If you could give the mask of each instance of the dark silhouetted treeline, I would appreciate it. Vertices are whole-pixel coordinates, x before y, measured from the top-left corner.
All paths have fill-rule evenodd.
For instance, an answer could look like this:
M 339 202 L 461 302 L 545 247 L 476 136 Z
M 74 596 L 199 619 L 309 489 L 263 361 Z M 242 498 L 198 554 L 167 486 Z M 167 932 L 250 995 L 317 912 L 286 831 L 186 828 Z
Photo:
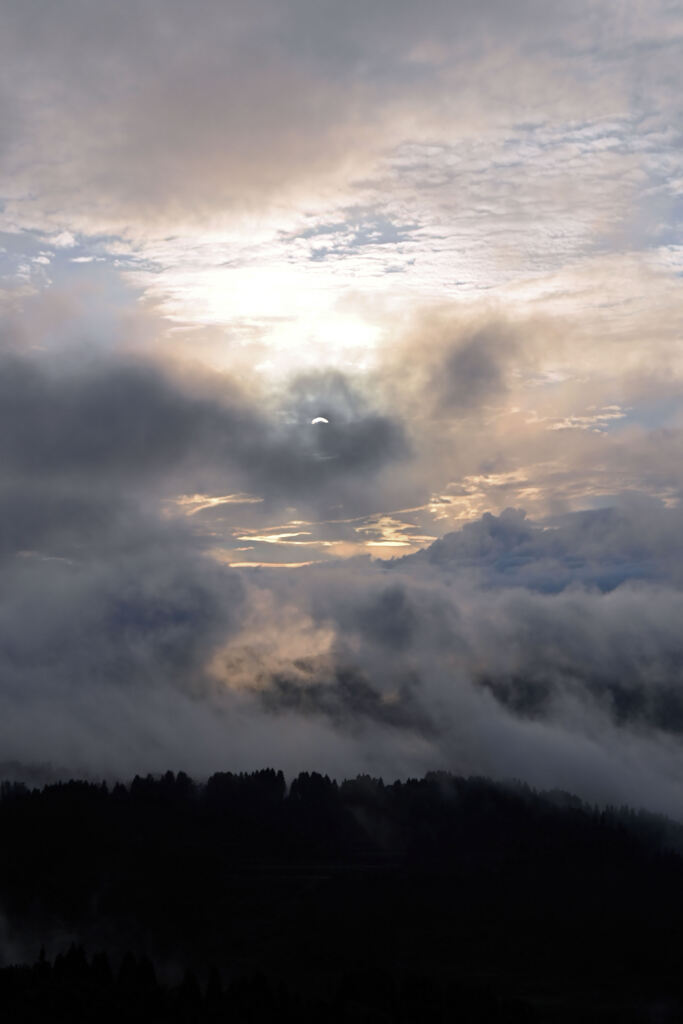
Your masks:
M 135 780 L 127 787 L 71 781 L 35 789 L 4 783 L 0 793 L 0 903 L 8 945 L 36 951 L 21 965 L 0 969 L 0 1016 L 10 1020 L 252 1021 L 568 1021 L 661 1022 L 683 1020 L 683 863 L 680 825 L 627 810 L 596 810 L 565 794 L 539 795 L 526 788 L 440 774 L 389 785 L 365 776 L 338 784 L 316 773 L 299 775 L 288 789 L 282 773 L 266 770 L 247 775 L 217 774 L 199 786 L 182 773 Z M 33 963 L 42 945 L 48 953 Z
M 342 1023 L 350 1021 L 451 1021 L 464 1013 L 466 1021 L 505 1024 L 531 1024 L 539 1019 L 533 1008 L 518 1000 L 502 998 L 479 984 L 444 985 L 425 978 L 407 977 L 397 982 L 389 973 L 370 969 L 344 974 L 325 996 L 294 992 L 284 981 L 275 982 L 261 973 L 237 978 L 224 985 L 218 971 L 212 968 L 204 985 L 192 970 L 187 970 L 178 983 L 159 981 L 150 958 L 125 954 L 117 971 L 112 968 L 108 955 L 100 952 L 88 959 L 82 947 L 72 945 L 65 954 L 59 954 L 51 964 L 42 956 L 34 965 L 0 968 L 0 1002 L 4 1018 L 16 1024 L 32 1024 L 37 1021 L 70 1024 L 117 1024 L 124 1019 L 129 1024 L 208 1024 L 212 1022 L 289 1022 L 299 1024 Z

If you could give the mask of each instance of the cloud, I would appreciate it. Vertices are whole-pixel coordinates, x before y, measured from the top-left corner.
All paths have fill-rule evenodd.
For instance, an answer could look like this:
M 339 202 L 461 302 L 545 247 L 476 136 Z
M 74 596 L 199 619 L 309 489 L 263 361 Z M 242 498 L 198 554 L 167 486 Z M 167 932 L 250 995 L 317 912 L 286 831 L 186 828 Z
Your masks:
M 268 688 L 263 690 L 260 697 L 264 710 L 272 712 L 291 711 L 304 716 L 317 715 L 328 719 L 335 728 L 356 732 L 361 725 L 375 724 L 393 729 L 404 729 L 412 733 L 418 732 L 428 737 L 437 730 L 426 711 L 416 699 L 409 682 L 403 682 L 398 690 L 388 695 L 377 688 L 357 667 L 337 665 L 331 679 L 318 680 L 319 667 L 312 663 L 310 667 L 311 678 L 304 682 L 285 674 L 273 677 Z
M 523 328 L 492 314 L 480 318 L 454 314 L 454 309 L 433 310 L 418 318 L 404 338 L 400 352 L 402 365 L 408 360 L 415 364 L 415 372 L 406 380 L 402 380 L 400 367 L 396 369 L 398 388 L 412 396 L 416 409 L 424 417 L 426 410 L 438 420 L 482 415 L 506 399 L 512 370 L 528 370 L 534 358 L 534 326 L 529 324 L 523 344 L 521 336 Z
M 190 533 L 132 510 L 129 503 L 103 503 L 82 529 L 79 520 L 54 521 L 31 534 L 30 521 L 24 539 L 37 547 L 4 554 L 0 600 L 0 670 L 2 674 L 0 743 L 7 759 L 25 762 L 51 762 L 59 772 L 123 772 L 128 759 L 182 756 L 183 739 L 191 728 L 193 695 L 202 690 L 205 661 L 213 649 L 238 626 L 243 597 L 239 577 L 206 557 Z
M 260 0 L 254 3 L 102 2 L 10 3 L 0 42 L 0 193 L 3 341 L 0 353 L 0 705 L 2 757 L 92 772 L 263 766 L 406 774 L 434 767 L 519 775 L 602 798 L 639 799 L 680 812 L 680 672 L 682 431 L 678 222 L 681 18 L 677 5 L 515 2 L 349 3 Z M 411 550 L 440 538 L 408 559 L 330 561 L 338 555 Z M 294 571 L 228 568 L 250 560 L 309 563 Z
M 543 526 L 530 522 L 523 511 L 508 508 L 498 516 L 487 513 L 479 520 L 464 525 L 461 531 L 444 536 L 427 549 L 403 560 L 406 565 L 428 565 L 449 572 L 473 571 L 487 586 L 518 587 L 552 593 L 576 584 L 608 591 L 629 580 L 668 580 L 678 584 L 683 557 L 680 528 L 681 514 L 644 497 L 626 496 L 621 505 L 565 515 Z
M 275 398 L 264 396 L 260 402 L 234 385 L 226 375 L 181 382 L 154 364 L 128 360 L 86 357 L 80 366 L 64 355 L 58 360 L 10 353 L 0 357 L 0 462 L 6 475 L 29 481 L 33 489 L 48 481 L 63 481 L 50 495 L 54 506 L 61 499 L 76 512 L 92 505 L 92 498 L 77 499 L 77 489 L 86 484 L 89 492 L 102 487 L 174 487 L 181 493 L 206 493 L 212 483 L 221 491 L 244 489 L 277 501 L 299 501 L 312 504 L 354 499 L 355 481 L 361 492 L 383 467 L 410 454 L 401 422 L 372 408 L 341 374 L 321 375 L 294 382 L 288 392 Z M 311 424 L 310 408 L 326 411 L 330 422 L 322 427 Z
M 444 378 L 442 378 L 442 403 L 448 407 L 458 409 L 480 404 L 490 394 L 497 394 L 503 387 L 501 370 L 496 355 L 486 337 L 476 336 L 471 340 L 452 351 L 446 361 Z
M 224 375 L 186 373 L 183 378 L 151 363 L 113 355 L 36 352 L 29 354 L 9 345 L 0 355 L 0 456 L 3 514 L 0 532 L 0 676 L 0 741 L 6 761 L 52 763 L 55 771 L 126 774 L 129 770 L 180 762 L 194 768 L 223 764 L 228 744 L 260 764 L 257 750 L 248 753 L 246 735 L 263 734 L 262 757 L 267 757 L 276 732 L 239 691 L 218 684 L 210 666 L 231 637 L 248 629 L 249 606 L 241 576 L 212 556 L 218 540 L 172 499 L 215 483 L 219 494 L 241 497 L 248 487 L 249 503 L 235 503 L 241 514 L 297 500 L 304 508 L 381 501 L 378 482 L 386 466 L 409 455 L 402 424 L 378 410 L 342 375 L 307 377 L 276 396 L 241 390 Z M 325 437 L 311 423 L 306 402 L 329 413 Z
M 177 765 L 196 772 L 277 762 L 290 771 L 308 766 L 346 774 L 357 769 L 404 775 L 431 767 L 522 777 L 547 786 L 559 785 L 598 799 L 636 800 L 679 814 L 677 791 L 683 769 L 677 745 L 683 725 L 681 618 L 681 512 L 650 499 L 627 496 L 615 507 L 565 514 L 538 523 L 516 510 L 484 515 L 412 556 L 391 561 L 352 560 L 285 572 L 237 573 L 211 555 L 215 540 L 196 526 L 199 515 L 169 514 L 168 494 L 203 475 L 220 477 L 222 496 L 266 490 L 265 501 L 227 505 L 256 516 L 274 499 L 309 501 L 314 479 L 327 497 L 363 501 L 389 464 L 406 455 L 403 427 L 375 411 L 363 391 L 337 373 L 298 379 L 267 412 L 253 395 L 214 380 L 176 377 L 150 364 L 95 359 L 65 369 L 43 353 L 31 358 L 13 352 L 4 355 L 3 518 L 0 606 L 1 738 L 5 760 L 54 764 L 73 772 L 120 774 Z M 332 438 L 310 441 L 312 410 L 325 415 Z
M 262 572 L 249 583 L 252 636 L 259 632 L 252 594 L 270 594 L 277 607 L 282 601 L 288 608 L 286 634 L 298 620 L 317 641 L 308 656 L 304 644 L 287 659 L 277 641 L 277 621 L 268 612 L 262 624 L 271 623 L 269 651 L 236 635 L 219 654 L 213 669 L 255 698 L 268 715 L 302 717 L 348 738 L 353 763 L 376 769 L 379 762 L 408 773 L 426 765 L 507 777 L 518 775 L 540 785 L 561 785 L 591 798 L 643 803 L 678 814 L 683 810 L 676 792 L 683 768 L 679 747 L 683 718 L 683 650 L 678 625 L 682 610 L 680 512 L 642 501 L 626 501 L 621 507 L 563 516 L 552 523 L 536 524 L 511 509 L 499 517 L 489 515 L 442 539 L 420 554 L 393 561 L 309 567 L 283 578 Z M 239 657 L 242 672 L 233 672 Z
M 413 136 L 434 137 L 436 128 L 478 130 L 499 123 L 501 110 L 524 112 L 531 121 L 551 111 L 576 119 L 589 101 L 594 112 L 610 113 L 628 103 L 630 76 L 639 75 L 644 107 L 655 93 L 660 110 L 674 89 L 664 87 L 663 68 L 675 69 L 675 16 L 664 2 L 613 14 L 587 1 L 571 7 L 520 0 L 513 7 L 493 0 L 485 4 L 433 2 L 419 17 L 406 3 L 351 4 L 313 4 L 299 0 L 232 5 L 229 11 L 215 0 L 201 0 L 191 18 L 182 3 L 150 4 L 127 0 L 112 10 L 102 3 L 75 2 L 58 10 L 44 0 L 8 8 L 2 44 L 5 172 L 22 174 L 9 193 L 39 194 L 43 213 L 67 206 L 101 225 L 130 224 L 130 217 L 179 223 L 237 206 L 244 208 L 264 197 L 307 191 L 366 172 L 383 149 L 403 140 L 408 122 Z M 658 49 L 658 76 L 638 43 L 649 35 Z M 28 78 L 20 74 L 27 61 L 37 73 Z
M 523 486 L 531 473 L 505 476 L 503 456 L 540 459 L 548 442 L 567 455 L 566 479 L 576 487 L 576 458 L 606 450 L 629 462 L 636 479 L 672 484 L 678 435 L 672 428 L 660 437 L 630 428 L 627 438 L 573 439 L 536 421 L 515 436 L 494 426 L 478 435 L 471 424 L 495 424 L 500 409 L 536 371 L 536 333 L 497 319 L 457 325 L 437 316 L 414 379 L 402 381 L 398 370 L 365 378 L 329 371 L 300 375 L 272 387 L 238 384 L 228 374 L 161 365 L 116 352 L 32 351 L 9 344 L 0 356 L 2 497 L 0 633 L 4 758 L 111 775 L 176 765 L 197 772 L 277 761 L 285 767 L 408 774 L 434 767 L 523 777 L 603 799 L 636 799 L 679 814 L 680 673 L 681 513 L 641 494 L 624 495 L 614 504 L 577 513 L 561 510 L 539 522 L 517 510 L 482 515 L 408 558 L 382 562 L 360 559 L 281 572 L 231 570 L 214 557 L 236 534 L 251 548 L 266 536 L 297 545 L 296 561 L 316 560 L 316 543 L 341 541 L 354 551 L 365 536 L 380 538 L 428 512 L 403 505 L 400 519 L 382 511 L 461 466 L 476 469 L 498 446 L 502 471 L 479 474 L 501 493 Z M 457 356 L 480 347 L 486 361 L 470 375 Z M 456 393 L 463 378 L 476 398 L 470 405 Z M 435 390 L 443 379 L 449 396 L 448 403 Z M 182 496 L 205 496 L 188 507 Z

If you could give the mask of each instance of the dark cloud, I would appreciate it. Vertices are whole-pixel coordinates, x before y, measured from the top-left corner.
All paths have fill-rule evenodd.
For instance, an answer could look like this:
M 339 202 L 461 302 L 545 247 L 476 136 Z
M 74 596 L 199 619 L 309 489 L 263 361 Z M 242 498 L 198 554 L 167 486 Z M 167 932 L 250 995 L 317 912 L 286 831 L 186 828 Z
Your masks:
M 409 595 L 404 588 L 397 586 L 389 586 L 380 592 L 374 600 L 359 609 L 358 616 L 358 627 L 362 633 L 388 646 L 399 650 L 410 645 L 414 633 L 417 616 Z
M 442 407 L 456 412 L 476 408 L 497 397 L 505 390 L 505 369 L 512 353 L 509 343 L 505 345 L 496 331 L 479 330 L 471 337 L 467 337 L 447 348 L 443 361 L 434 379 L 434 387 Z
M 299 500 L 307 503 L 353 501 L 353 481 L 380 472 L 384 465 L 408 456 L 408 442 L 401 423 L 369 407 L 339 373 L 295 381 L 287 394 L 257 402 L 219 374 L 208 381 L 181 383 L 152 364 L 93 359 L 81 367 L 11 354 L 0 358 L 0 463 L 6 476 L 42 481 L 67 481 L 70 489 L 56 487 L 47 497 L 57 512 L 60 502 L 77 515 L 95 512 L 90 491 L 99 487 L 174 485 L 177 492 L 245 487 L 274 500 Z M 311 411 L 330 419 L 328 424 L 311 424 Z M 78 481 L 88 484 L 88 497 L 77 496 Z
M 420 577 L 434 567 L 449 584 L 459 580 L 469 609 L 461 626 L 469 648 L 464 665 L 470 679 L 493 694 L 512 713 L 535 719 L 561 717 L 566 700 L 591 707 L 597 716 L 606 715 L 619 727 L 679 733 L 683 719 L 683 646 L 676 623 L 683 599 L 681 570 L 683 559 L 681 512 L 644 499 L 629 499 L 621 506 L 577 513 L 543 525 L 530 523 L 520 511 L 508 509 L 498 517 L 489 514 L 434 543 L 429 549 L 396 563 L 395 568 Z
M 5 548 L 0 591 L 0 745 L 7 760 L 50 763 L 71 774 L 125 774 L 127 764 L 157 764 L 171 757 L 196 759 L 199 747 L 192 737 L 193 705 L 206 690 L 205 666 L 213 651 L 238 628 L 245 595 L 238 575 L 208 559 L 188 530 L 120 502 L 107 509 L 104 502 L 86 517 L 87 529 L 79 530 L 79 520 L 68 524 L 68 507 L 61 507 L 62 523 L 39 522 L 40 529 L 29 536 L 35 517 L 24 529 L 32 548 L 11 553 Z M 46 502 L 47 518 L 55 508 Z
M 671 671 L 665 675 L 660 671 L 643 685 L 642 665 L 630 673 L 630 678 L 624 678 L 616 673 L 597 675 L 579 665 L 574 672 L 558 678 L 554 665 L 544 670 L 530 663 L 527 675 L 512 675 L 502 672 L 496 676 L 484 675 L 475 682 L 489 690 L 500 703 L 515 714 L 533 719 L 542 719 L 552 715 L 554 702 L 566 691 L 574 691 L 584 699 L 589 699 L 618 726 L 645 731 L 652 730 L 679 736 L 683 733 L 683 682 L 679 665 L 682 652 L 677 649 Z
M 521 586 L 534 590 L 556 592 L 576 583 L 609 591 L 627 581 L 667 579 L 679 581 L 683 563 L 682 516 L 680 512 L 666 509 L 660 503 L 644 497 L 625 500 L 621 507 L 611 507 L 575 513 L 539 524 L 529 521 L 522 510 L 506 509 L 498 517 L 488 512 L 480 519 L 464 525 L 461 531 L 445 535 L 425 550 L 401 560 L 404 564 L 423 563 L 445 571 L 474 570 L 482 582 L 497 586 Z
M 1 634 L 4 694 L 15 690 L 18 699 L 28 699 L 31 685 L 65 687 L 75 696 L 81 688 L 105 684 L 134 688 L 159 683 L 191 689 L 208 653 L 235 628 L 242 598 L 239 577 L 205 558 L 193 547 L 190 539 L 171 531 L 164 537 L 162 526 L 157 529 L 156 542 L 150 544 L 132 528 L 122 536 L 118 551 L 83 549 L 79 561 L 29 551 L 18 555 L 3 568 Z
M 348 378 L 335 370 L 297 377 L 288 387 L 280 414 L 283 420 L 277 443 L 259 453 L 257 444 L 248 454 L 247 461 L 251 469 L 258 467 L 263 476 L 262 487 L 289 487 L 303 495 L 314 494 L 317 488 L 326 486 L 327 482 L 351 474 L 365 477 L 379 473 L 383 466 L 408 457 L 410 453 L 408 438 L 400 420 L 374 410 L 368 400 Z M 320 417 L 328 422 L 312 423 Z
M 425 430 L 425 445 L 433 447 L 439 442 L 438 433 L 449 420 L 454 426 L 466 420 L 480 419 L 493 409 L 500 409 L 511 387 L 514 375 L 526 375 L 536 362 L 538 323 L 514 324 L 501 315 L 467 316 L 446 306 L 418 314 L 393 351 L 387 354 L 389 366 L 393 368 L 392 381 L 400 406 L 409 405 Z M 480 447 L 470 433 L 467 438 L 468 448 Z M 405 374 L 406 366 L 411 366 L 411 374 Z
M 2 361 L 0 376 L 0 457 L 5 472 L 45 476 L 101 477 L 108 480 L 146 478 L 169 472 L 189 457 L 195 459 L 228 432 L 234 434 L 250 425 L 249 411 L 226 402 L 222 405 L 182 389 L 156 368 L 134 363 L 128 365 L 94 360 L 82 368 L 72 365 L 64 368 L 44 360 L 7 355 Z
M 249 604 L 241 577 L 206 553 L 217 542 L 174 506 L 173 497 L 206 489 L 219 494 L 246 488 L 261 494 L 271 506 L 295 500 L 305 505 L 362 501 L 374 491 L 385 465 L 408 454 L 402 425 L 379 412 L 341 375 L 309 377 L 273 398 L 244 393 L 224 375 L 176 376 L 152 364 L 114 356 L 5 352 L 0 355 L 0 556 L 3 568 L 0 584 L 0 742 L 6 761 L 51 762 L 69 771 L 122 773 L 174 763 L 220 767 L 225 742 L 245 746 L 239 735 L 240 697 L 216 685 L 210 663 L 240 631 Z M 319 411 L 323 404 L 331 419 L 324 434 L 311 425 L 307 404 Z M 251 709 L 252 728 L 265 729 L 264 752 L 274 738 Z M 361 694 L 350 682 L 343 692 Z
M 315 661 L 308 665 L 300 659 L 295 666 L 299 671 L 295 678 L 280 673 L 273 676 L 268 687 L 261 692 L 263 707 L 270 711 L 280 712 L 285 709 L 305 716 L 318 715 L 327 719 L 337 728 L 355 732 L 366 730 L 368 726 L 377 725 L 429 736 L 436 735 L 437 728 L 414 692 L 418 679 L 404 676 L 398 680 L 396 688 L 389 694 L 383 692 L 356 666 L 342 664 L 335 666 L 331 679 L 326 679 L 325 668 Z M 309 677 L 302 680 L 302 672 Z

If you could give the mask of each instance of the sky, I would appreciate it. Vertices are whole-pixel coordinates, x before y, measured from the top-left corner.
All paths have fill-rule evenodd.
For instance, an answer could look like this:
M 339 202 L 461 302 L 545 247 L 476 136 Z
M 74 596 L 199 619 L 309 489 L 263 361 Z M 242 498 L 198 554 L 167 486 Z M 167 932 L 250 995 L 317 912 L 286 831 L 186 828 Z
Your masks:
M 0 759 L 6 770 L 116 776 L 181 768 L 195 774 L 266 766 L 404 777 L 433 768 L 508 778 L 683 815 L 683 505 L 683 116 L 683 4 L 674 0 L 428 0 L 420 6 L 403 0 L 196 0 L 4 0 L 0 44 Z

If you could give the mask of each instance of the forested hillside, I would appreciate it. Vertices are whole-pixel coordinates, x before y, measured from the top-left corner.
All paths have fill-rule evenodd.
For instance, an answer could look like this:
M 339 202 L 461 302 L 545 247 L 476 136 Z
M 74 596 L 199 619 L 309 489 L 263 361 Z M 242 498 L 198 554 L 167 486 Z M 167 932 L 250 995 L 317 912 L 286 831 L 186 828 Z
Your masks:
M 200 786 L 183 774 L 134 779 L 129 786 L 72 781 L 36 789 L 5 783 L 0 802 L 0 903 L 4 916 L 5 966 L 0 972 L 0 1012 L 14 1020 L 156 1020 L 505 1021 L 675 1021 L 683 1016 L 683 865 L 680 827 L 661 818 L 625 810 L 591 808 L 564 793 L 537 795 L 526 787 L 438 774 L 390 785 L 365 776 L 339 784 L 318 774 L 302 774 L 287 787 L 283 774 L 269 769 L 248 775 L 216 774 Z

